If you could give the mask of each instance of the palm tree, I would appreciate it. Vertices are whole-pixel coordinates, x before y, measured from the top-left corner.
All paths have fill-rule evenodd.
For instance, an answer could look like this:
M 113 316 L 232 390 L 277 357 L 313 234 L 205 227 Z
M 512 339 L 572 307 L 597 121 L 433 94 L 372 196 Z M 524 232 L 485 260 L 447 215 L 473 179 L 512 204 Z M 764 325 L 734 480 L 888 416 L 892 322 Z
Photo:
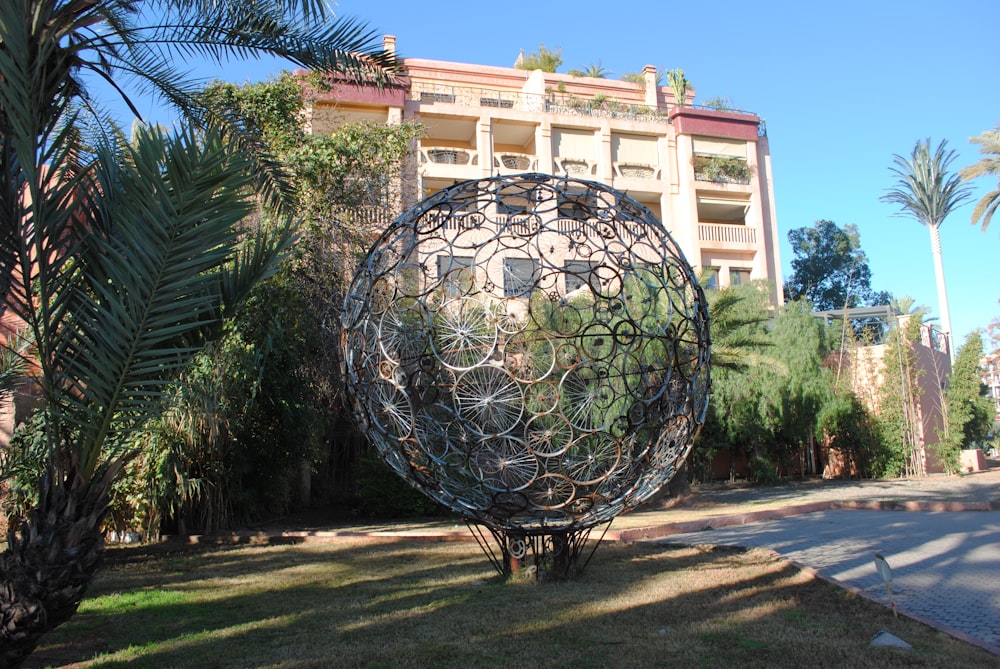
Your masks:
M 580 77 L 601 78 L 606 78 L 612 72 L 604 68 L 600 60 L 595 63 L 591 63 L 583 70 L 575 68 L 567 71 L 568 75 Z
M 929 230 L 943 334 L 948 344 L 949 355 L 953 356 L 952 334 L 944 273 L 939 228 L 948 215 L 971 196 L 968 187 L 963 187 L 958 175 L 948 175 L 948 168 L 957 155 L 955 151 L 946 151 L 946 140 L 942 140 L 932 155 L 930 149 L 930 140 L 918 141 L 909 158 L 894 154 L 890 172 L 897 177 L 897 183 L 879 200 L 900 205 L 899 215 L 913 218 Z
M 196 352 L 219 333 L 221 324 L 245 298 L 253 284 L 270 273 L 292 239 L 293 222 L 280 210 L 269 225 L 247 223 L 263 193 L 272 204 L 280 201 L 284 183 L 276 163 L 263 152 L 245 150 L 260 142 L 231 111 L 204 107 L 186 75 L 171 64 L 172 55 L 201 55 L 220 62 L 230 57 L 268 53 L 287 58 L 301 66 L 384 82 L 390 79 L 394 60 L 375 46 L 373 34 L 354 20 L 329 21 L 322 0 L 3 0 L 0 4 L 0 292 L 3 308 L 23 321 L 33 342 L 34 378 L 44 398 L 44 453 L 37 505 L 9 537 L 7 550 L 0 556 L 0 666 L 17 666 L 30 654 L 42 634 L 72 616 L 96 570 L 103 548 L 102 520 L 107 512 L 110 486 L 136 452 L 131 439 L 160 411 L 163 391 Z M 183 128 L 172 134 L 140 127 L 131 144 L 124 141 L 87 90 L 88 72 L 111 82 L 129 103 L 124 87 L 131 80 L 159 94 L 201 129 Z
M 983 156 L 977 163 L 960 169 L 959 174 L 963 180 L 968 180 L 982 176 L 993 176 L 998 177 L 998 188 L 984 195 L 977 204 L 972 214 L 972 225 L 981 219 L 983 232 L 987 229 L 994 214 L 1000 206 L 1000 124 L 992 130 L 986 131 L 975 137 L 970 138 L 970 142 L 981 145 L 980 152 Z

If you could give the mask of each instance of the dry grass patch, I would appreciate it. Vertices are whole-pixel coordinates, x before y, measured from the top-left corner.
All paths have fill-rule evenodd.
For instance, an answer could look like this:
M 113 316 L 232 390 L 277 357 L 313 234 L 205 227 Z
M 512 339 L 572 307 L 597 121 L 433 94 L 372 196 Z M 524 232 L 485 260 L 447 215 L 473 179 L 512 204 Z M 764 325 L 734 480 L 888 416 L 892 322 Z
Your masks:
M 913 621 L 894 618 L 888 610 L 809 576 L 764 552 L 668 546 L 607 544 L 599 549 L 583 576 L 565 583 L 503 583 L 474 544 L 397 542 L 381 544 L 339 543 L 232 548 L 159 554 L 131 548 L 115 552 L 76 617 L 48 637 L 27 666 L 122 667 L 393 667 L 747 667 L 996 667 L 998 658 Z M 869 648 L 869 639 L 883 628 L 913 644 L 913 652 Z

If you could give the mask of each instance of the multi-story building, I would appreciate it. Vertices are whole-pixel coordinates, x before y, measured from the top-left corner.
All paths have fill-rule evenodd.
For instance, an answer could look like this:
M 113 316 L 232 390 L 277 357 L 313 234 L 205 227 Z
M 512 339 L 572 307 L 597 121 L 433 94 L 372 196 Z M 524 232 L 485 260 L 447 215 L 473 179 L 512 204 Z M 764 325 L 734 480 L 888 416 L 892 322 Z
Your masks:
M 1000 422 L 1000 353 L 995 351 L 983 357 L 980 361 L 980 370 L 981 380 L 988 390 L 988 395 L 994 403 L 995 409 L 995 420 Z
M 519 69 L 405 58 L 401 87 L 382 88 L 342 84 L 314 98 L 306 115 L 311 132 L 330 132 L 345 123 L 360 120 L 396 123 L 408 118 L 424 126 L 407 176 L 415 187 L 406 191 L 404 207 L 462 180 L 525 172 L 538 172 L 597 181 L 628 193 L 661 220 L 692 265 L 708 271 L 708 285 L 727 286 L 758 278 L 771 281 L 771 303 L 781 304 L 783 299 L 769 147 L 762 120 L 755 114 L 739 111 L 691 107 L 692 98 L 676 100 L 670 88 L 658 85 L 655 67 L 645 66 L 643 84 Z M 385 37 L 385 48 L 395 50 L 395 37 Z

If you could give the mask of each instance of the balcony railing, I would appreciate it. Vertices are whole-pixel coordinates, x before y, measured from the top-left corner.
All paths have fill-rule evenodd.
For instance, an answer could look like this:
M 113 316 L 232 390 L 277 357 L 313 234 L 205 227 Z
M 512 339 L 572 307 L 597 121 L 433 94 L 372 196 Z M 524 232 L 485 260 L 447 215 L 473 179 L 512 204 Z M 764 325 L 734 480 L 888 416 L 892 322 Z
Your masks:
M 457 165 L 461 166 L 474 165 L 478 165 L 478 152 L 459 148 L 445 147 L 430 147 L 420 147 L 419 152 L 419 160 L 421 164 L 431 163 L 441 165 Z
M 437 104 L 442 103 L 473 107 L 489 107 L 534 112 L 545 112 L 657 122 L 669 122 L 666 109 L 662 110 L 639 103 L 629 103 L 607 99 L 586 99 L 568 95 L 552 93 L 543 95 L 511 90 L 500 90 L 413 81 L 407 98 L 417 102 Z
M 504 152 L 494 155 L 494 167 L 502 174 L 537 171 L 538 161 L 536 155 L 528 154 Z
M 439 227 L 449 231 L 470 231 L 489 224 L 489 230 L 505 227 L 514 234 L 524 236 L 535 235 L 542 227 L 546 233 L 554 232 L 580 241 L 580 235 L 605 237 L 607 233 L 604 229 L 614 226 L 615 234 L 619 235 L 627 242 L 633 242 L 647 238 L 647 230 L 637 223 L 630 221 L 620 221 L 613 223 L 592 217 L 574 218 L 551 214 L 541 215 L 528 211 L 512 214 L 497 214 L 489 210 L 479 211 L 447 211 L 431 210 L 422 214 L 420 225 L 422 229 L 432 230 Z
M 661 171 L 659 166 L 644 163 L 626 162 L 614 162 L 614 168 L 616 176 L 625 178 L 646 179 L 659 180 Z
M 556 168 L 556 173 L 566 176 L 591 176 L 596 174 L 597 168 L 597 162 L 590 159 L 556 156 L 553 158 Z
M 703 242 L 728 243 L 756 245 L 756 229 L 745 225 L 737 224 L 727 224 L 699 223 L 698 227 L 699 233 L 699 240 Z
M 530 94 L 519 91 L 508 91 L 423 82 L 413 82 L 408 95 L 408 99 L 425 103 L 445 103 L 476 107 L 489 107 L 530 111 L 544 111 L 544 97 L 536 94 Z
M 639 103 L 627 103 L 609 99 L 598 100 L 579 98 L 574 96 L 556 95 L 549 95 L 545 101 L 545 111 L 552 113 L 561 113 L 597 117 L 670 123 L 667 110 L 662 110 Z

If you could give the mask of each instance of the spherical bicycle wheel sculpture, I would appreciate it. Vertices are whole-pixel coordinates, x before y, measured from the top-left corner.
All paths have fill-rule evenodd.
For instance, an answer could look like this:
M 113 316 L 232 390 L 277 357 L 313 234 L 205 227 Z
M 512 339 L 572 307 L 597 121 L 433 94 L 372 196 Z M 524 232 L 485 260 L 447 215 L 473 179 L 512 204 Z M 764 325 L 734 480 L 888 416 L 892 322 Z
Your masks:
M 591 529 L 650 499 L 674 476 L 703 422 L 709 395 L 709 327 L 705 297 L 681 251 L 653 215 L 629 196 L 598 183 L 535 173 L 464 182 L 434 194 L 401 216 L 374 245 L 354 277 L 342 310 L 342 357 L 348 389 L 359 424 L 387 463 L 420 491 L 466 518 L 496 567 L 505 575 L 530 552 L 537 567 L 563 574 L 576 565 Z M 488 545 L 484 526 L 500 547 L 499 557 Z

